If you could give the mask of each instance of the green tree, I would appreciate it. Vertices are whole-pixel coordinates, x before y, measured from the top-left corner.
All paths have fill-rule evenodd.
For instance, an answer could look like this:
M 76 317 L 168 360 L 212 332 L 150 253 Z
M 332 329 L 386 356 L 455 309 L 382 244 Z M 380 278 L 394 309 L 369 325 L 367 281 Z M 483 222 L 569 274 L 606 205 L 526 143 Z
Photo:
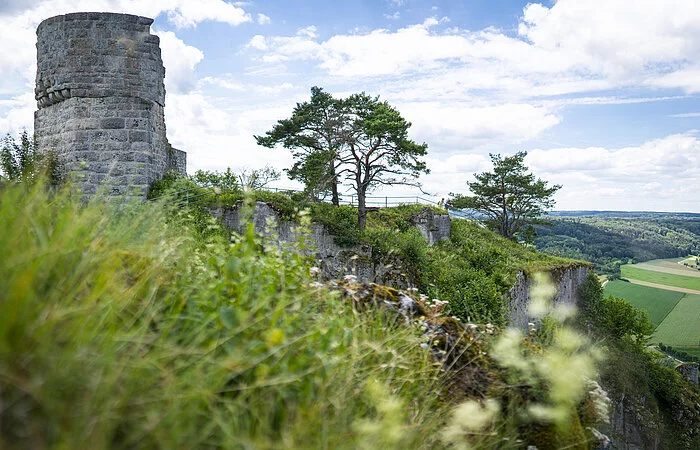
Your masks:
M 26 130 L 21 133 L 19 143 L 9 134 L 3 139 L 2 146 L 0 150 L 0 167 L 6 178 L 11 181 L 20 182 L 34 180 L 36 159 L 35 142 L 33 138 L 31 138 Z
M 225 172 L 198 170 L 191 178 L 193 182 L 200 186 L 210 188 L 216 188 L 225 191 L 237 191 L 240 189 L 240 185 L 238 175 L 231 170 L 231 168 L 227 168 Z
M 618 339 L 626 338 L 632 342 L 641 346 L 646 344 L 654 330 L 654 326 L 649 319 L 647 311 L 636 308 L 624 299 L 610 295 L 601 301 L 601 315 L 599 318 L 600 328 L 607 334 Z
M 554 206 L 553 195 L 562 187 L 558 185 L 548 186 L 547 182 L 535 177 L 523 163 L 528 152 L 519 152 L 509 157 L 491 154 L 490 158 L 494 166 L 493 171 L 475 174 L 476 181 L 467 183 L 473 196 L 456 195 L 452 202 L 455 208 L 467 208 L 475 210 L 487 216 L 486 223 L 489 228 L 507 238 L 514 238 L 518 232 L 530 229 L 533 224 L 544 223 L 539 218 Z
M 311 87 L 311 100 L 296 105 L 290 118 L 281 120 L 262 136 L 254 136 L 258 144 L 270 148 L 280 144 L 284 147 L 291 150 L 294 158 L 294 165 L 286 171 L 290 179 L 301 181 L 305 184 L 305 192 L 315 200 L 330 191 L 334 205 L 339 206 L 338 184 L 340 175 L 344 172 L 341 168 L 340 151 L 343 144 L 341 129 L 345 122 L 340 102 L 319 87 Z
M 344 114 L 343 141 L 346 146 L 341 154 L 341 163 L 346 165 L 346 178 L 350 183 L 358 198 L 358 225 L 364 229 L 366 225 L 366 194 L 372 189 L 381 185 L 405 185 L 420 186 L 417 179 L 421 173 L 429 173 L 425 163 L 419 158 L 427 154 L 427 144 L 418 144 L 407 137 L 411 123 L 405 120 L 396 109 L 374 97 L 362 93 L 353 95 L 341 102 Z

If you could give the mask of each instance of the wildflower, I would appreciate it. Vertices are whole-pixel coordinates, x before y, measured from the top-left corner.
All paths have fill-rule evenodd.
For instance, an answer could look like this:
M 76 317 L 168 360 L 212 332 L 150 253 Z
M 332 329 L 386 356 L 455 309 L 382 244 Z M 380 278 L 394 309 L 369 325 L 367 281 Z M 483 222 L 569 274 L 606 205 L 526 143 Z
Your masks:
M 321 271 L 319 267 L 318 267 L 315 266 L 310 268 L 310 275 L 313 276 L 317 276 L 320 272 Z
M 456 444 L 457 448 L 464 447 L 468 442 L 468 435 L 480 432 L 493 425 L 500 411 L 500 406 L 496 400 L 489 399 L 482 403 L 472 400 L 467 401 L 458 406 L 455 410 L 449 424 L 443 432 L 442 437 L 447 443 Z

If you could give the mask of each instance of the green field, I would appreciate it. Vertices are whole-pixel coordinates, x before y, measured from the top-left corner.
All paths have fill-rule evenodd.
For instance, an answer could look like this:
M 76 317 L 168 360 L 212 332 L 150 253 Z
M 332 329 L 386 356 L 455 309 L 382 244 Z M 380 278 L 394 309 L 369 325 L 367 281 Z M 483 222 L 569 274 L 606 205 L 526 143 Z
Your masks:
M 692 356 L 694 356 L 700 358 L 700 347 L 697 346 L 693 347 L 677 347 L 673 346 L 674 350 L 685 352 Z
M 669 313 L 683 297 L 683 293 L 633 284 L 625 281 L 615 280 L 607 283 L 605 287 L 605 295 L 609 294 L 626 299 L 635 307 L 646 310 L 650 319 L 657 327 Z
M 700 345 L 700 295 L 696 295 L 686 294 L 678 303 L 657 328 L 653 337 L 653 341 L 657 343 L 662 342 L 675 348 L 677 346 L 696 346 Z
M 665 266 L 667 262 L 677 263 L 685 259 L 686 258 L 680 257 L 679 258 L 659 259 L 652 260 L 646 261 L 643 264 L 658 266 Z
M 672 286 L 700 291 L 700 278 L 696 277 L 671 274 L 642 269 L 631 266 L 625 265 L 621 267 L 621 275 L 622 277 L 636 280 Z

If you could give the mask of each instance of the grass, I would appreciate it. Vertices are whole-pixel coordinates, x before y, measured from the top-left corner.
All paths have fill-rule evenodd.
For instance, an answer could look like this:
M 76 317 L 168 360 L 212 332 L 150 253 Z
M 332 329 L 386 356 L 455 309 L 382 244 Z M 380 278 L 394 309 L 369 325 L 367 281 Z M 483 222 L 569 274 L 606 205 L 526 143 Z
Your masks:
M 96 202 L 84 205 L 78 196 L 66 191 L 49 194 L 43 187 L 9 186 L 0 191 L 0 340 L 0 448 L 357 448 L 367 440 L 387 448 L 439 448 L 440 430 L 451 406 L 440 394 L 444 377 L 427 350 L 420 348 L 417 330 L 395 324 L 389 314 L 360 313 L 332 291 L 309 286 L 309 263 L 297 254 L 261 245 L 250 228 L 230 239 L 216 224 L 181 207 L 165 215 L 163 203 L 151 202 L 118 208 Z M 381 426 L 369 432 L 358 426 L 366 420 Z M 388 414 L 386 404 L 396 405 Z
M 658 326 L 681 299 L 684 295 L 683 293 L 644 286 L 618 280 L 614 280 L 607 283 L 605 287 L 605 295 L 609 294 L 626 299 L 634 306 L 647 311 L 650 319 L 655 326 Z
M 644 264 L 663 267 L 666 263 L 671 262 L 676 263 L 680 262 L 685 258 L 679 257 L 681 258 L 675 258 L 657 259 L 646 261 L 645 260 Z
M 665 285 L 669 286 L 673 286 L 700 291 L 700 278 L 665 273 L 641 269 L 631 266 L 625 265 L 621 267 L 621 276 L 625 278 Z
M 653 338 L 654 342 L 662 342 L 667 345 L 672 345 L 674 348 L 678 346 L 697 346 L 700 341 L 700 295 L 686 294 L 658 327 L 655 332 Z

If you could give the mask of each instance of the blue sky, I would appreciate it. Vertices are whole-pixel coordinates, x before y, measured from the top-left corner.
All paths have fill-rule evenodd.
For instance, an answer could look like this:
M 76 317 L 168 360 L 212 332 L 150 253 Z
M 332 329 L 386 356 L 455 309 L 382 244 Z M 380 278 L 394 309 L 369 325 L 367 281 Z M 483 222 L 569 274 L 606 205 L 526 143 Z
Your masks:
M 602 209 L 700 212 L 700 125 L 700 3 L 695 0 L 567 0 L 536 2 L 501 0 L 448 1 L 386 0 L 342 2 L 302 1 L 227 2 L 223 0 L 0 0 L 0 43 L 6 51 L 0 56 L 0 133 L 32 128 L 35 28 L 41 20 L 54 15 L 78 11 L 114 11 L 156 17 L 151 30 L 160 36 L 166 75 L 166 121 L 170 142 L 189 153 L 189 169 L 288 167 L 292 162 L 288 151 L 257 148 L 252 135 L 264 133 L 276 120 L 288 117 L 295 103 L 308 99 L 310 86 L 318 85 L 338 96 L 364 91 L 387 100 L 412 122 L 411 137 L 429 145 L 428 164 L 432 173 L 422 178 L 425 189 L 440 198 L 451 192 L 464 192 L 473 173 L 489 169 L 488 154 L 529 151 L 527 162 L 537 175 L 564 186 L 557 196 L 557 209 Z M 415 195 L 410 188 L 397 187 L 377 194 Z M 279 186 L 292 186 L 291 181 L 279 180 Z

